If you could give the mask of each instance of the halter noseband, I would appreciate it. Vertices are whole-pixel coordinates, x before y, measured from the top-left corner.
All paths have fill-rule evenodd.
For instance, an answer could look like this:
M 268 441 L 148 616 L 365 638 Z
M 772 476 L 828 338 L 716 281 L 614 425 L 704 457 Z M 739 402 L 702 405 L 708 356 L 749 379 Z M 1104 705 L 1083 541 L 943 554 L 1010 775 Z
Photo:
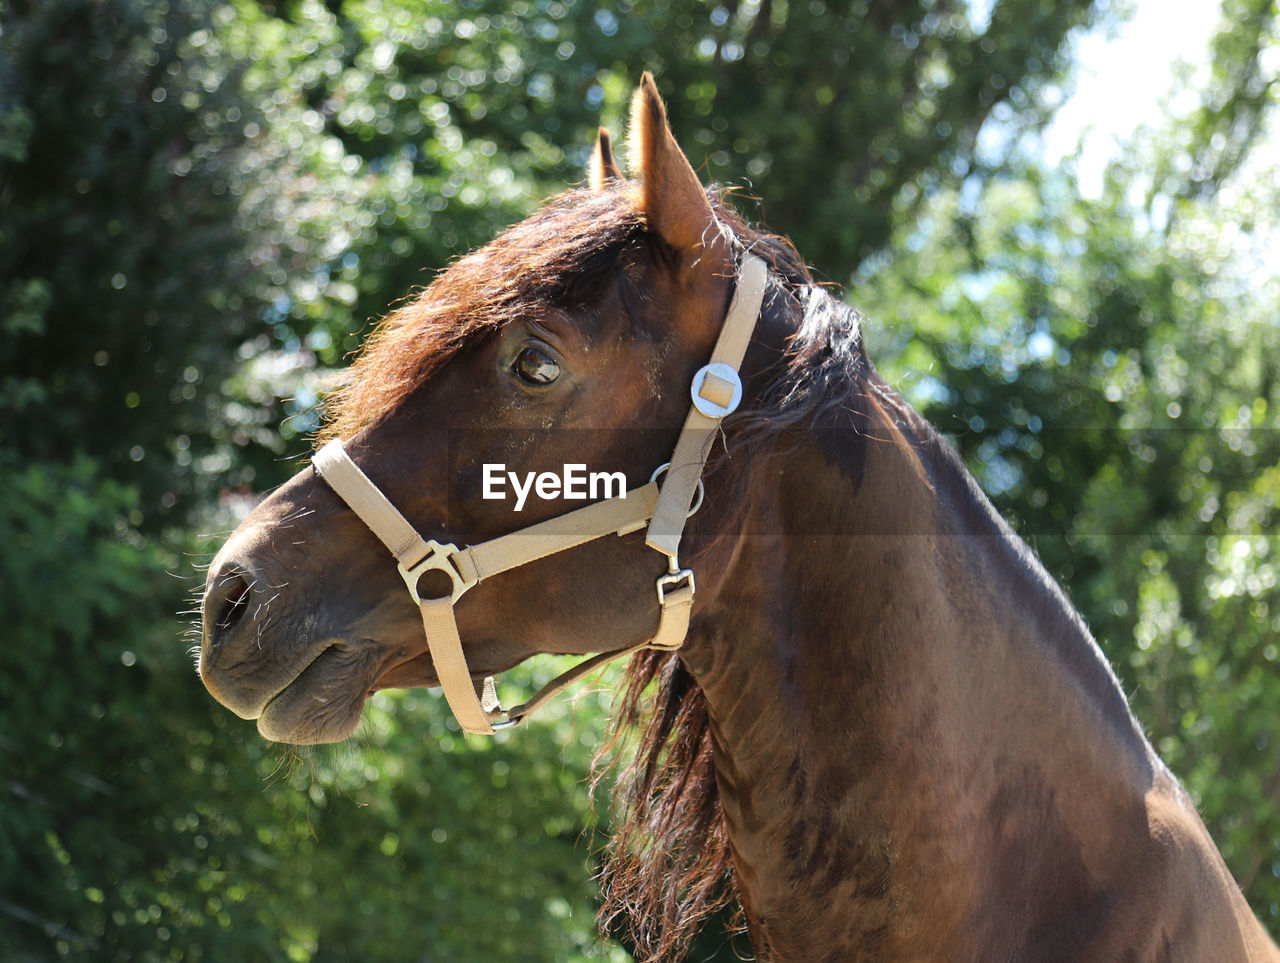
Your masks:
M 419 606 L 430 654 L 446 700 L 464 731 L 484 735 L 519 724 L 567 686 L 607 662 L 643 649 L 678 650 L 687 633 L 695 588 L 693 571 L 678 567 L 679 544 L 695 493 L 701 494 L 701 474 L 721 420 L 737 408 L 743 392 L 738 372 L 759 313 L 767 278 L 766 262 L 752 255 L 744 255 L 734 295 L 709 362 L 696 373 L 691 387 L 692 403 L 669 463 L 655 471 L 649 483 L 628 492 L 623 498 L 598 502 L 465 549 L 423 538 L 346 453 L 341 440 L 330 441 L 312 459 L 318 473 L 394 555 L 413 601 Z M 527 703 L 505 710 L 499 706 L 491 676 L 484 678 L 479 695 L 464 656 L 453 607 L 460 596 L 484 579 L 611 533 L 625 535 L 647 524 L 646 544 L 668 557 L 668 571 L 655 581 L 661 620 L 653 638 L 622 649 L 593 656 L 547 683 Z M 424 573 L 440 569 L 452 580 L 451 593 L 438 598 L 421 598 L 418 586 Z M 665 467 L 667 473 L 660 487 L 657 479 Z

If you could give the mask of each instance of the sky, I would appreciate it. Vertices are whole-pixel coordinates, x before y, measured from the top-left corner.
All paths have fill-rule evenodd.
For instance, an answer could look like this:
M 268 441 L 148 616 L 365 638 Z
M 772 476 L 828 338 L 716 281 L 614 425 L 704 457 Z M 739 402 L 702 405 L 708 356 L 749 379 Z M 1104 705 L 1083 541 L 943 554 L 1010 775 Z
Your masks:
M 1090 198 L 1100 195 L 1104 168 L 1116 155 L 1115 145 L 1143 124 L 1158 124 L 1162 115 L 1162 100 L 1170 94 L 1176 77 L 1188 70 L 1207 70 L 1208 46 L 1217 25 L 1220 7 L 1216 0 L 1136 0 L 1133 16 L 1117 28 L 1109 25 L 1078 37 L 1075 42 L 1075 90 L 1059 109 L 1045 136 L 1044 157 L 1051 166 L 1070 154 L 1083 136 L 1085 145 L 1077 168 L 1081 192 Z M 1173 104 L 1179 114 L 1194 104 Z
M 1074 39 L 1072 91 L 1056 112 L 1040 147 L 1045 167 L 1054 167 L 1083 144 L 1076 166 L 1077 186 L 1082 197 L 1100 198 L 1107 164 L 1119 156 L 1119 148 L 1141 125 L 1159 126 L 1168 112 L 1185 117 L 1195 109 L 1208 78 L 1210 46 L 1221 12 L 1221 0 L 1128 0 L 1134 12 L 1120 24 L 1109 22 Z M 1257 211 L 1250 232 L 1230 237 L 1235 259 L 1234 273 L 1260 290 L 1280 286 L 1280 221 L 1275 212 Z M 1273 176 L 1280 165 L 1280 129 L 1273 123 L 1251 152 L 1249 160 L 1231 184 L 1224 185 L 1219 197 L 1229 208 L 1240 191 Z M 1262 53 L 1263 72 L 1280 73 L 1280 45 L 1273 45 Z M 1184 91 L 1181 99 L 1173 95 L 1175 89 Z

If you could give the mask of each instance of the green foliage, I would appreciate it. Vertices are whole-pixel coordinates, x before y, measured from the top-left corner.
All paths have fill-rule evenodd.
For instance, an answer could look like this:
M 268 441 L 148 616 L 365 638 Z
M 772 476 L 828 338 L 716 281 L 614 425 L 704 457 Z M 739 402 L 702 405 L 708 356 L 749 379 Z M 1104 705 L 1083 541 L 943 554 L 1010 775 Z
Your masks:
M 493 742 L 465 742 L 439 696 L 420 692 L 379 696 L 356 745 L 297 754 L 262 742 L 254 730 L 205 698 L 175 637 L 182 583 L 163 574 L 179 562 L 136 536 L 125 521 L 138 500 L 86 459 L 66 468 L 7 465 L 1 493 L 0 617 L 7 631 L 0 653 L 0 792 L 0 955 L 7 960 L 253 959 L 396 961 L 421 956 L 561 961 L 608 957 L 595 940 L 585 775 L 602 708 L 598 698 L 557 706 L 548 725 Z
M 1183 129 L 1191 139 L 1190 174 L 1178 191 L 1184 196 L 1211 193 L 1236 173 L 1265 135 L 1268 114 L 1280 88 L 1280 66 L 1276 62 L 1276 23 L 1280 10 L 1274 0 L 1225 0 L 1220 14 L 1223 26 L 1214 37 L 1212 51 L 1212 79 L 1197 109 Z
M 253 320 L 251 239 L 237 222 L 241 185 L 258 174 L 243 156 L 244 122 L 251 122 L 253 107 L 238 93 L 237 64 L 201 52 L 212 2 L 173 4 L 152 0 L 52 0 L 5 5 L 0 47 L 0 300 L 6 335 L 0 343 L 0 442 L 28 457 L 69 461 L 79 454 L 90 455 L 114 476 L 140 487 L 137 510 L 151 526 L 180 505 L 189 511 L 198 481 L 191 454 L 205 449 L 217 404 L 198 390 L 207 380 L 216 385 Z
M 1069 587 L 1119 669 L 1162 754 L 1190 787 L 1255 907 L 1274 924 L 1280 913 L 1276 541 L 1277 387 L 1276 174 L 1258 161 L 1258 146 L 1275 140 L 1275 3 L 1227 0 L 1210 84 L 1198 106 L 1116 167 L 1103 200 L 1082 201 L 1069 179 L 1016 162 L 993 173 L 975 152 L 978 128 L 993 121 L 1035 127 L 1047 113 L 1070 31 L 1098 15 L 1095 3 L 1001 0 L 986 23 L 960 0 L 726 4 L 340 0 L 0 0 L 0 625 L 0 955 L 7 959 L 624 959 L 621 948 L 594 943 L 586 771 L 605 715 L 599 696 L 553 707 L 529 729 L 488 742 L 462 738 L 438 697 L 422 692 L 377 695 L 352 746 L 295 753 L 272 746 L 201 693 L 173 622 L 191 565 L 209 546 L 180 530 L 199 501 L 287 476 L 325 385 L 371 320 L 445 263 L 580 177 L 598 123 L 618 132 L 639 70 L 657 71 L 680 137 L 703 174 L 762 195 L 762 217 L 833 274 L 861 265 L 853 300 L 875 317 L 876 358 L 957 443 L 987 489 Z M 221 497 L 207 527 L 233 524 L 237 499 Z M 710 932 L 695 957 L 732 952 Z
M 1184 169 L 1185 182 L 1164 182 L 1154 191 L 1138 171 L 1174 169 L 1166 153 L 1143 165 L 1135 157 L 1114 167 L 1102 199 L 1080 199 L 1069 174 L 1020 169 L 933 195 L 883 258 L 863 272 L 857 298 L 879 321 L 872 331 L 881 363 L 955 443 L 990 494 L 1066 586 L 1115 665 L 1158 750 L 1199 801 L 1206 821 L 1255 908 L 1275 929 L 1280 917 L 1280 753 L 1275 722 L 1280 704 L 1280 599 L 1276 550 L 1280 391 L 1280 277 L 1263 252 L 1275 239 L 1274 172 L 1232 163 L 1212 186 L 1184 187 L 1204 172 Z M 1188 144 L 1170 131 L 1158 142 Z
M 549 726 L 489 742 L 462 737 L 439 695 L 416 692 L 381 696 L 368 711 L 362 748 L 325 766 L 316 766 L 297 789 L 309 787 L 311 803 L 327 803 L 327 811 L 309 818 L 318 839 L 310 849 L 311 880 L 330 880 L 310 898 L 320 903 L 307 913 L 310 932 L 299 934 L 317 960 L 400 959 L 413 952 L 452 958 L 571 960 L 608 957 L 594 935 L 592 837 L 582 828 L 590 821 L 583 784 L 587 758 L 596 739 L 599 704 L 591 705 L 585 728 L 562 706 Z M 328 800 L 319 792 L 348 796 L 344 806 Z
M 0 808 L 0 897 L 6 925 L 0 927 L 0 950 L 8 959 L 45 958 L 53 946 L 64 952 L 102 950 L 105 941 L 138 940 L 138 929 L 158 926 L 161 894 L 153 868 L 167 859 L 172 839 L 165 816 L 174 784 L 156 783 L 154 758 L 164 718 L 148 695 L 155 666 L 150 652 L 171 647 L 166 592 L 158 590 L 156 570 L 174 560 L 161 557 L 130 533 L 126 519 L 137 503 L 136 494 L 102 477 L 100 467 L 85 458 L 68 467 L 35 465 L 18 469 L 6 455 L 6 484 L 0 491 L 0 529 L 6 549 L 0 561 L 0 617 L 6 627 L 6 644 L 0 652 L 6 691 L 0 706 L 0 768 L 6 800 Z

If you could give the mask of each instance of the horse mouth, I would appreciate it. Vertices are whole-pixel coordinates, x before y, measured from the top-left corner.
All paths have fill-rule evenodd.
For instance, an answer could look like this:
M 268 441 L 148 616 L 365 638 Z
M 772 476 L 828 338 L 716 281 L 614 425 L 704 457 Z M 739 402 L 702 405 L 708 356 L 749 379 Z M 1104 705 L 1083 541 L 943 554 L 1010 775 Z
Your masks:
M 430 652 L 420 652 L 398 661 L 379 655 L 377 644 L 355 646 L 334 642 L 327 647 L 265 704 L 257 718 L 258 733 L 270 741 L 303 745 L 342 742 L 358 729 L 365 702 L 376 692 L 387 689 L 434 688 L 440 685 Z
M 435 687 L 439 685 L 432 658 L 429 652 L 424 652 L 392 665 L 375 679 L 369 689 L 369 694 L 386 689 L 406 689 L 420 687 Z
M 258 732 L 268 740 L 299 745 L 340 742 L 352 735 L 358 726 L 364 706 L 379 668 L 374 647 L 353 647 L 334 643 L 327 647 L 264 706 L 257 720 Z

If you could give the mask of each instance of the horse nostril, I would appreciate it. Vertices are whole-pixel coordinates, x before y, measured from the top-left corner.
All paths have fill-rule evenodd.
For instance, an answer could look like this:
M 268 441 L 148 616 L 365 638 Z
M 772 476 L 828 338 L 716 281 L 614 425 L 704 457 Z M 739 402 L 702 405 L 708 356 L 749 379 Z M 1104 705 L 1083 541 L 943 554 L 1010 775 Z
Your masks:
M 244 615 L 248 608 L 248 602 L 251 592 L 251 586 L 245 577 L 238 573 L 229 573 L 224 576 L 211 588 L 206 604 L 206 622 L 213 627 L 215 639 L 231 630 Z

